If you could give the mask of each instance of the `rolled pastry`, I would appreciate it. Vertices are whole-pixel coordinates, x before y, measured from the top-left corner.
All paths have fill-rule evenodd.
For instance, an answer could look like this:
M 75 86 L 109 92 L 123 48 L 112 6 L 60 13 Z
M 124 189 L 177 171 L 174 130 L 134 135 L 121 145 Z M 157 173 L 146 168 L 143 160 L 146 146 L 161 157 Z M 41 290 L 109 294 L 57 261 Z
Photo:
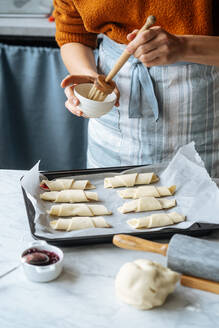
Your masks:
M 111 226 L 107 223 L 103 217 L 92 217 L 94 218 L 86 217 L 80 217 L 82 218 L 75 217 L 71 217 L 73 218 L 65 219 L 60 218 L 57 220 L 51 221 L 50 224 L 51 227 L 56 230 L 63 230 L 68 231 L 84 229 L 91 228 L 110 228 Z
M 174 194 L 177 186 L 173 185 L 169 187 L 162 186 L 158 187 L 152 186 L 142 186 L 135 188 L 130 188 L 117 191 L 120 197 L 123 198 L 129 198 L 136 199 L 144 197 L 157 197 L 170 196 Z
M 138 199 L 128 202 L 124 203 L 123 206 L 118 208 L 119 213 L 137 212 L 148 211 L 159 210 L 173 207 L 177 204 L 175 199 L 159 199 L 159 200 L 154 197 L 146 197 Z
M 93 216 L 108 215 L 113 214 L 103 205 L 97 205 L 77 204 L 62 204 L 60 205 L 53 205 L 47 213 L 54 216 L 80 216 L 84 217 L 88 216 Z
M 77 189 L 81 190 L 88 189 L 95 189 L 95 186 L 91 184 L 89 180 L 79 180 L 75 181 L 74 179 L 57 179 L 55 180 L 42 180 L 40 184 L 40 187 L 52 191 L 57 191 L 73 189 Z
M 130 187 L 136 185 L 146 184 L 150 184 L 155 182 L 159 180 L 158 176 L 156 175 L 152 172 L 153 173 L 137 173 L 120 175 L 112 177 L 108 177 L 104 179 L 104 188 L 114 188 L 123 186 Z
M 182 215 L 175 212 L 170 212 L 172 213 L 165 213 L 153 214 L 149 216 L 137 218 L 134 218 L 127 221 L 128 224 L 133 228 L 137 229 L 148 228 L 159 227 L 163 226 L 172 225 L 180 222 L 185 221 L 185 216 Z
M 40 195 L 40 198 L 44 200 L 58 202 L 74 203 L 81 202 L 87 202 L 91 200 L 95 200 L 96 201 L 98 200 L 98 196 L 96 192 L 88 192 L 81 190 L 64 190 L 60 191 L 54 191 L 46 192 Z

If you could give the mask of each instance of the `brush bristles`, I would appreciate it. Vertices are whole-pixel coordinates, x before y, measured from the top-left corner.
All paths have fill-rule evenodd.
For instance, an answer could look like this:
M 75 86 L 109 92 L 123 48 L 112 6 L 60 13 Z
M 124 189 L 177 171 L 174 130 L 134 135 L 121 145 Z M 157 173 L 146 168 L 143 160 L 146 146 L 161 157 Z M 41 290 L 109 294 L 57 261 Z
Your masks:
M 105 99 L 105 98 L 109 95 L 97 89 L 95 85 L 93 85 L 89 92 L 88 96 L 88 100 L 89 99 L 97 101 L 104 101 Z
M 108 95 L 112 93 L 115 88 L 115 82 L 111 81 L 106 82 L 105 80 L 105 76 L 100 74 L 94 83 L 94 84 L 90 90 L 88 95 L 88 99 L 99 101 L 104 101 L 104 100 Z

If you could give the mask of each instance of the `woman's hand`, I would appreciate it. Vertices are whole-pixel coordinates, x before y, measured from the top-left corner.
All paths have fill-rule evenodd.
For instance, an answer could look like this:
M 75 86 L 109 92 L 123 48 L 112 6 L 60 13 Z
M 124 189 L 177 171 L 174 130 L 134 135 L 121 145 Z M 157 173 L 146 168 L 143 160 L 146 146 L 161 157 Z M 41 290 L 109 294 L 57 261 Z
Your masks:
M 65 107 L 72 113 L 77 116 L 82 116 L 86 118 L 82 111 L 77 108 L 80 102 L 79 102 L 78 98 L 74 95 L 74 91 L 73 90 L 76 85 L 82 83 L 94 83 L 94 82 L 98 76 L 98 74 L 95 75 L 97 76 L 77 75 L 69 75 L 65 78 L 63 80 L 61 83 L 61 87 L 65 88 L 64 92 L 67 98 L 66 102 L 65 103 Z M 119 107 L 119 100 L 120 94 L 118 89 L 115 83 L 115 88 L 114 92 L 116 93 L 117 99 L 115 105 L 115 106 Z
M 142 62 L 146 67 L 150 67 L 160 65 L 166 65 L 174 63 L 183 60 L 183 55 L 185 48 L 184 39 L 179 36 L 174 35 L 169 33 L 158 26 L 155 26 L 146 31 L 143 32 L 136 36 L 138 30 L 134 30 L 134 31 L 127 35 L 127 39 L 132 42 L 130 42 L 127 47 L 127 51 L 132 54 Z
M 67 98 L 66 102 L 65 103 L 65 107 L 72 113 L 77 116 L 82 116 L 86 117 L 81 110 L 77 108 L 77 107 L 80 103 L 78 99 L 74 94 L 74 90 L 73 92 L 74 86 L 75 86 L 80 83 L 94 83 L 95 80 L 98 75 L 97 73 L 96 76 L 76 75 L 69 75 L 65 78 L 63 79 L 61 83 L 61 87 L 66 89 L 64 91 Z

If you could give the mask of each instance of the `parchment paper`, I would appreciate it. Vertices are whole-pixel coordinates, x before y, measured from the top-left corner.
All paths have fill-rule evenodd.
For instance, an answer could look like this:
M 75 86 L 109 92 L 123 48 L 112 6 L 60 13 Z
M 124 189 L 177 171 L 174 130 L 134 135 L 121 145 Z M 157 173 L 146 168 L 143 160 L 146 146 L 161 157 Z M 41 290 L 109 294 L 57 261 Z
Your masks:
M 176 185 L 176 191 L 175 195 L 168 198 L 175 198 L 177 202 L 177 206 L 164 212 L 169 212 L 176 211 L 182 214 L 186 215 L 186 221 L 169 227 L 187 228 L 195 222 L 219 223 L 219 190 L 215 182 L 213 182 L 205 168 L 203 162 L 195 149 L 194 141 L 179 149 L 171 161 L 167 164 L 152 165 L 133 169 L 125 171 L 122 173 L 143 172 L 154 172 L 160 177 L 160 181 L 154 185 L 157 186 L 161 185 L 166 186 Z M 146 216 L 160 211 L 120 214 L 117 210 L 123 203 L 131 200 L 120 198 L 117 192 L 120 189 L 124 189 L 124 187 L 112 189 L 104 189 L 103 185 L 103 181 L 105 177 L 118 175 L 118 173 L 104 173 L 76 176 L 72 177 L 77 180 L 81 180 L 87 179 L 97 187 L 93 191 L 98 192 L 100 202 L 90 202 L 86 204 L 103 204 L 114 213 L 104 218 L 113 228 L 93 228 L 68 232 L 56 231 L 49 227 L 49 222 L 58 217 L 50 217 L 46 212 L 54 203 L 41 200 L 39 196 L 43 191 L 39 188 L 40 181 L 44 178 L 39 172 L 39 162 L 22 178 L 22 184 L 29 198 L 32 202 L 36 211 L 35 220 L 36 235 L 49 238 L 60 238 L 112 234 L 160 230 L 163 228 L 143 229 L 133 229 L 125 222 L 130 218 Z

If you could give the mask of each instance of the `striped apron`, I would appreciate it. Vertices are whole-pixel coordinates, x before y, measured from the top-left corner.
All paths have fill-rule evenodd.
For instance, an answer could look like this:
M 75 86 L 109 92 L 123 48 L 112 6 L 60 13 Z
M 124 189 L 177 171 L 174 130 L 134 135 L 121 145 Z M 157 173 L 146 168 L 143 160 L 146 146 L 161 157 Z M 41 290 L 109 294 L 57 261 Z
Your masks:
M 179 147 L 195 140 L 196 148 L 203 160 L 209 173 L 214 177 L 219 177 L 219 67 L 188 63 L 181 63 L 172 65 L 152 67 L 148 69 L 132 55 L 114 79 L 121 93 L 119 108 L 115 107 L 107 114 L 97 119 L 90 119 L 88 126 L 88 140 L 87 167 L 107 167 L 129 165 L 151 164 L 170 160 Z M 99 49 L 98 64 L 99 73 L 107 75 L 126 46 L 119 44 L 102 35 Z

